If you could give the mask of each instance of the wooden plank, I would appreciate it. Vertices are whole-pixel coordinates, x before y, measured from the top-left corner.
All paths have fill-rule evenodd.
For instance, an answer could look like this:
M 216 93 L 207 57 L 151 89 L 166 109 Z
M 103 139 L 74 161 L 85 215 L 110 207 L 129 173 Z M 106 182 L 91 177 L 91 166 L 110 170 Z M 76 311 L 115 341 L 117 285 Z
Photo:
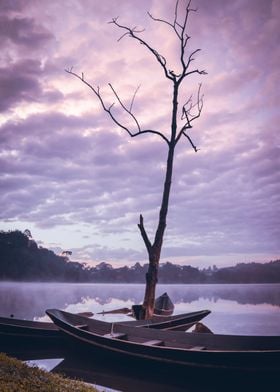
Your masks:
M 111 333 L 103 335 L 103 337 L 110 338 L 121 339 L 125 339 L 127 338 L 127 334 L 123 333 Z
M 80 329 L 87 330 L 88 329 L 88 325 L 86 324 L 77 324 L 79 325 L 75 325 L 75 327 Z
M 150 341 L 146 341 L 142 344 L 147 345 L 151 345 L 152 347 L 152 345 L 156 346 L 160 346 L 164 345 L 164 342 L 160 340 L 148 340 Z

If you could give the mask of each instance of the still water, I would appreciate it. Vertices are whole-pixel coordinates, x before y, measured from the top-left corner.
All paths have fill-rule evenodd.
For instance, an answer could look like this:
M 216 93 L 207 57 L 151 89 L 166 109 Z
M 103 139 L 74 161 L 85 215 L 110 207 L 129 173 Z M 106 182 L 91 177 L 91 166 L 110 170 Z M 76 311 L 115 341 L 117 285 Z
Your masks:
M 167 291 L 175 306 L 174 314 L 183 313 L 205 309 L 212 310 L 210 314 L 202 322 L 215 333 L 224 334 L 263 335 L 280 335 L 280 284 L 265 284 L 213 285 L 157 285 L 157 296 Z M 95 313 L 121 308 L 130 308 L 134 304 L 138 304 L 142 302 L 144 291 L 144 285 L 138 284 L 80 284 L 58 283 L 22 283 L 0 282 L 0 316 L 9 317 L 12 313 L 15 318 L 30 319 L 45 321 L 49 321 L 44 311 L 49 308 L 57 308 L 75 313 L 89 311 L 93 313 L 95 317 L 105 321 L 114 321 L 129 320 L 130 318 L 124 314 L 104 315 Z M 124 387 L 113 389 L 106 388 L 112 384 L 106 385 L 106 377 L 101 378 L 101 391 L 122 390 L 130 390 Z M 56 359 L 51 362 L 46 361 L 36 362 L 49 370 L 60 360 Z M 130 389 L 137 391 L 134 384 Z M 163 391 L 168 389 L 158 388 Z M 151 390 L 157 390 L 154 386 Z

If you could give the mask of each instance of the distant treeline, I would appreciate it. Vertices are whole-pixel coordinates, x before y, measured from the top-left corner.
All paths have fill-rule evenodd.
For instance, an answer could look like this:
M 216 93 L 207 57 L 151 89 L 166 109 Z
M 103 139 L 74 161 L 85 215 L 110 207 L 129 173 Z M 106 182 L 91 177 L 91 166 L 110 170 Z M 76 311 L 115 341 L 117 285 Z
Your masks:
M 27 230 L 23 233 L 17 230 L 5 232 L 0 230 L 0 280 L 21 281 L 45 281 L 80 282 L 113 283 L 144 283 L 148 264 L 142 266 L 138 263 L 131 267 L 113 268 L 110 264 L 103 262 L 94 267 L 90 267 L 84 263 L 70 261 L 65 254 L 60 256 L 45 248 L 38 246 L 36 242 L 32 239 L 29 231 Z M 275 260 L 264 264 L 260 263 L 241 263 L 233 267 L 219 268 L 215 266 L 200 270 L 200 269 L 187 265 L 176 265 L 169 262 L 160 264 L 159 277 L 159 283 L 280 283 L 280 260 Z

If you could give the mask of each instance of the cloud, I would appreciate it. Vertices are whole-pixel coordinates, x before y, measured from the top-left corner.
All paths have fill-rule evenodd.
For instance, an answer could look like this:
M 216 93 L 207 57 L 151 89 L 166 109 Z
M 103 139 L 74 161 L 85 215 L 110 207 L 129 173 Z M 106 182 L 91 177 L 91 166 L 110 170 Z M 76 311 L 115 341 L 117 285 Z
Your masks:
M 7 14 L 17 11 L 16 12 L 22 11 L 24 7 L 25 3 L 25 1 L 23 0 L 15 0 L 11 1 L 7 0 L 2 0 L 1 3 L 0 13 Z
M 16 106 L 22 103 L 45 103 L 52 102 L 62 99 L 63 95 L 59 91 L 44 89 L 44 86 L 40 82 L 40 78 L 42 77 L 43 73 L 40 62 L 32 59 L 26 59 L 28 60 L 19 61 L 14 64 L 12 64 L 8 67 L 4 67 L 0 68 L 0 111 L 3 112 Z
M 35 49 L 45 44 L 49 40 L 53 38 L 53 35 L 46 29 L 42 26 L 38 24 L 31 18 L 24 18 L 16 17 L 12 18 L 3 16 L 0 15 L 0 35 L 1 41 L 0 47 L 4 47 L 4 45 L 11 44 L 18 46 L 22 46 L 28 49 Z
M 29 224 L 41 234 L 41 239 L 65 248 L 73 248 L 78 256 L 85 260 L 106 259 L 121 263 L 145 260 L 145 249 L 136 225 L 141 212 L 144 216 L 147 230 L 152 239 L 157 222 L 163 187 L 167 148 L 166 144 L 160 137 L 143 135 L 132 138 L 110 121 L 91 90 L 65 72 L 64 68 L 73 66 L 77 73 L 83 72 L 89 82 L 101 91 L 107 105 L 114 103 L 114 113 L 125 125 L 134 124 L 125 116 L 107 83 L 111 82 L 123 101 L 129 106 L 136 88 L 141 85 L 132 108 L 141 125 L 169 134 L 172 111 L 172 84 L 165 80 L 163 73 L 151 53 L 127 36 L 117 43 L 121 31 L 106 22 L 119 14 L 121 22 L 133 26 L 146 26 L 142 35 L 167 57 L 168 66 L 181 64 L 175 58 L 176 51 L 169 27 L 154 23 L 145 12 L 150 9 L 155 17 L 173 18 L 174 2 L 146 1 L 137 7 L 130 1 L 95 2 L 74 0 L 70 7 L 68 2 L 49 1 L 42 10 L 40 2 L 6 2 L 1 14 L 0 38 L 3 56 L 0 65 L 0 109 L 3 115 L 0 122 L 1 217 L 6 226 Z M 277 218 L 279 207 L 279 116 L 278 112 L 279 46 L 279 2 L 245 0 L 232 2 L 195 0 L 198 10 L 190 21 L 190 49 L 202 48 L 193 66 L 209 71 L 208 76 L 191 78 L 182 88 L 180 104 L 197 91 L 198 82 L 203 82 L 204 106 L 202 116 L 188 132 L 200 150 L 195 154 L 186 138 L 182 139 L 176 150 L 167 229 L 163 257 L 171 260 L 190 256 L 211 262 L 216 255 L 221 264 L 228 255 L 252 256 L 277 254 L 279 250 L 279 232 Z

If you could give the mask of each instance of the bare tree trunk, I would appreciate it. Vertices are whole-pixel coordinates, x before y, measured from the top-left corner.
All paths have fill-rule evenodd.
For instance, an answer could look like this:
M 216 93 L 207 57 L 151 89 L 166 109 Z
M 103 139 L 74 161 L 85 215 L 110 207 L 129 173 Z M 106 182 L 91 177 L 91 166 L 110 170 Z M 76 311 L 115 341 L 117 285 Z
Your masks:
M 162 55 L 138 35 L 144 32 L 136 27 L 131 28 L 119 23 L 118 18 L 113 18 L 111 23 L 118 27 L 123 33 L 119 40 L 125 37 L 132 38 L 145 47 L 150 54 L 152 54 L 160 66 L 166 78 L 172 82 L 173 88 L 173 95 L 170 133 L 169 137 L 157 130 L 148 128 L 142 128 L 132 109 L 139 86 L 133 95 L 130 105 L 124 103 L 112 85 L 108 84 L 112 93 L 123 112 L 130 117 L 130 119 L 134 124 L 134 131 L 118 118 L 117 112 L 114 111 L 114 102 L 108 105 L 104 100 L 99 87 L 91 84 L 84 78 L 84 74 L 79 75 L 70 68 L 66 72 L 76 77 L 91 89 L 100 102 L 101 106 L 115 124 L 125 131 L 132 138 L 147 134 L 158 135 L 168 146 L 168 152 L 165 179 L 160 210 L 157 228 L 153 244 L 150 240 L 144 226 L 144 220 L 141 214 L 138 226 L 143 240 L 146 247 L 149 259 L 149 266 L 146 275 L 146 286 L 144 299 L 142 309 L 142 318 L 149 318 L 153 315 L 154 309 L 156 284 L 158 280 L 158 271 L 161 252 L 166 224 L 171 186 L 175 148 L 178 142 L 183 136 L 188 140 L 195 152 L 198 151 L 187 132 L 191 128 L 194 121 L 199 118 L 203 107 L 203 96 L 200 95 L 200 84 L 195 101 L 191 95 L 181 107 L 182 112 L 181 117 L 181 125 L 177 128 L 178 102 L 178 94 L 180 86 L 186 77 L 194 74 L 205 75 L 207 71 L 196 69 L 191 67 L 194 57 L 201 49 L 192 50 L 187 56 L 186 48 L 190 37 L 187 33 L 187 24 L 190 13 L 197 11 L 191 7 L 191 0 L 185 0 L 185 13 L 179 12 L 179 0 L 176 0 L 173 20 L 171 21 L 153 17 L 148 11 L 149 16 L 153 21 L 163 23 L 169 26 L 177 38 L 180 46 L 179 55 L 181 67 L 178 74 L 168 68 L 167 62 L 166 58 Z
M 143 303 L 144 313 L 144 318 L 151 318 L 154 312 L 155 295 L 156 285 L 158 281 L 158 271 L 161 252 L 166 224 L 172 179 L 175 144 L 177 128 L 178 95 L 179 83 L 175 82 L 173 92 L 173 106 L 171 126 L 171 136 L 169 145 L 165 179 L 162 199 L 159 217 L 158 225 L 153 245 L 148 249 L 149 263 L 148 271 L 146 274 L 146 283 L 145 294 Z

